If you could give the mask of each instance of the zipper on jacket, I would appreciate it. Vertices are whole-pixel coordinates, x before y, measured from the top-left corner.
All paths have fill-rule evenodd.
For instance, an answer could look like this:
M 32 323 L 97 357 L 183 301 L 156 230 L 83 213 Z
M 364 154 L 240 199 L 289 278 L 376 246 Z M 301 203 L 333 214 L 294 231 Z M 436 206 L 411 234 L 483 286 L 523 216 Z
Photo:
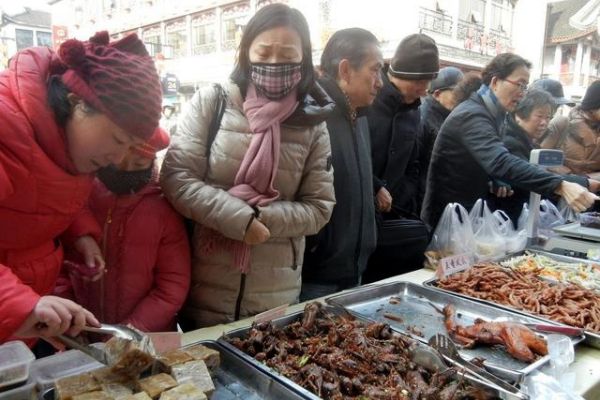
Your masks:
M 354 264 L 357 281 L 353 283 L 361 285 L 362 277 L 359 272 L 359 259 L 361 247 L 363 229 L 364 209 L 364 196 L 361 195 L 364 193 L 363 180 L 363 174 L 362 170 L 360 166 L 360 162 L 358 140 L 358 132 L 356 128 L 356 120 L 352 123 L 351 121 L 352 130 L 352 134 L 355 153 L 356 164 L 358 167 L 359 180 L 359 184 L 361 196 L 361 210 L 359 226 L 359 234 L 355 250 L 355 262 Z
M 237 321 L 240 319 L 241 309 L 241 304 L 244 296 L 246 280 L 246 274 L 242 272 L 240 280 L 240 284 L 238 294 L 236 301 L 234 320 Z
M 112 215 L 115 205 L 113 204 L 108 210 L 104 225 L 103 233 L 102 246 L 102 251 L 105 263 L 105 269 L 108 262 L 108 255 L 107 250 L 108 234 L 110 226 L 112 222 Z M 100 279 L 99 286 L 100 284 L 100 317 L 103 322 L 105 319 L 105 293 L 104 280 L 105 274 L 103 274 Z
M 292 265 L 292 269 L 295 270 L 298 268 L 297 257 L 296 247 L 293 238 L 288 239 L 290 240 L 292 251 L 293 259 L 292 257 L 293 262 Z

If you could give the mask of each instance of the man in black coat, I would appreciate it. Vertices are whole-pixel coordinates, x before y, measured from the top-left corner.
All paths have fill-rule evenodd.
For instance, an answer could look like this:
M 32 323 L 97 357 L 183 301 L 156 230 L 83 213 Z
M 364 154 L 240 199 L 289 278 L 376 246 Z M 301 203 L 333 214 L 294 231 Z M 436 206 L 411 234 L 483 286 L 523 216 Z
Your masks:
M 377 249 L 372 256 L 362 280 L 367 283 L 420 268 L 424 259 L 423 254 L 428 242 L 428 229 L 417 221 L 414 227 L 404 225 L 390 228 L 388 224 L 402 218 L 418 220 L 424 190 L 423 180 L 426 168 L 423 162 L 419 105 L 421 97 L 425 95 L 431 81 L 437 75 L 439 68 L 438 49 L 433 39 L 423 34 L 414 34 L 404 38 L 398 46 L 390 64 L 385 68 L 383 76 L 383 86 L 369 111 L 368 116 L 372 147 L 373 169 L 374 176 L 373 181 L 379 217 L 380 238 Z
M 376 245 L 375 203 L 372 187 L 371 149 L 367 119 L 362 115 L 363 109 L 371 104 L 382 84 L 380 74 L 383 63 L 378 41 L 372 33 L 360 28 L 339 30 L 330 39 L 322 54 L 321 65 L 323 75 L 319 82 L 336 103 L 335 111 L 326 120 L 330 138 L 336 202 L 330 221 L 317 235 L 307 237 L 303 271 L 301 302 L 359 285 L 368 260 Z
M 418 214 L 421 208 L 422 194 L 420 179 L 425 167 L 421 165 L 420 122 L 420 98 L 424 96 L 431 81 L 437 76 L 439 69 L 438 49 L 433 39 L 423 34 L 413 34 L 403 39 L 397 48 L 394 56 L 384 72 L 383 79 L 383 87 L 370 109 L 368 116 L 372 147 L 374 186 L 379 211 L 386 213 L 393 207 L 409 214 Z M 391 204 L 388 203 L 391 195 Z

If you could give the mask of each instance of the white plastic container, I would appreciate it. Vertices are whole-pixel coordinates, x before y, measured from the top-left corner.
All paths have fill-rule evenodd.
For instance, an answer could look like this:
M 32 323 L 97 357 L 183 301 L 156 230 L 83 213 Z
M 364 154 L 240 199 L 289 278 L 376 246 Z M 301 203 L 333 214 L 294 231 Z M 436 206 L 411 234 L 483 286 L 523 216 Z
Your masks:
M 37 389 L 42 392 L 54 386 L 56 380 L 65 377 L 80 374 L 105 366 L 84 353 L 77 350 L 69 350 L 57 354 L 36 360 L 32 367 L 30 381 L 36 382 Z
M 21 382 L 25 382 L 28 379 L 30 366 L 36 357 L 34 355 L 30 350 L 22 341 L 11 341 L 0 346 L 0 390 L 7 387 Z

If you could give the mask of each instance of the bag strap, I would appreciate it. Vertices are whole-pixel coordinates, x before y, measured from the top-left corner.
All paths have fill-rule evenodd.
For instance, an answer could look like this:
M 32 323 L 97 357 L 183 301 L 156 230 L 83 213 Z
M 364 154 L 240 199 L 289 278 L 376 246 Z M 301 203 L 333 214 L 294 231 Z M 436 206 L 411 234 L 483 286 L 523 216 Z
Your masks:
M 206 148 L 206 158 L 209 159 L 211 147 L 216 137 L 217 133 L 220 128 L 222 120 L 226 107 L 227 99 L 227 95 L 224 89 L 221 84 L 216 83 L 214 85 L 217 92 L 217 95 L 215 103 L 215 108 L 213 116 L 214 116 L 210 123 L 208 130 L 208 134 Z

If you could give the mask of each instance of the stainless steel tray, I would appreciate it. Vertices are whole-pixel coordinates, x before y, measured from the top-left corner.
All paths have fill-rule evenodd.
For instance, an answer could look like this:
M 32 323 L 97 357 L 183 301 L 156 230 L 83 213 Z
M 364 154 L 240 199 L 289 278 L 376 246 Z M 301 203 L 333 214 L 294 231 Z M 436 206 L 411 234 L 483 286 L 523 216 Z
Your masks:
M 396 282 L 381 285 L 372 285 L 356 289 L 349 292 L 330 297 L 325 301 L 344 307 L 352 313 L 370 319 L 387 323 L 398 331 L 412 335 L 415 339 L 426 341 L 432 336 L 438 333 L 447 334 L 443 317 L 429 302 L 441 309 L 447 304 L 452 303 L 456 308 L 457 323 L 470 326 L 478 318 L 489 320 L 497 318 L 506 318 L 527 323 L 536 323 L 540 320 L 517 313 L 486 305 L 464 298 L 453 296 L 409 282 Z M 460 353 L 465 359 L 482 358 L 486 368 L 496 375 L 511 381 L 520 382 L 524 375 L 540 367 L 549 360 L 549 356 L 542 357 L 530 364 L 513 358 L 502 346 L 477 346 L 471 349 L 461 349 Z M 401 321 L 384 317 L 386 313 L 400 317 Z M 582 341 L 583 337 L 573 339 L 574 344 Z M 421 332 L 422 336 L 415 334 L 415 330 Z M 395 297 L 394 305 L 389 301 Z
M 566 236 L 588 240 L 596 242 L 600 242 L 600 229 L 585 227 L 581 226 L 579 222 L 575 222 L 553 228 L 553 231 L 561 235 Z
M 265 364 L 256 360 L 256 359 L 240 350 L 225 340 L 224 337 L 235 338 L 243 338 L 248 337 L 251 327 L 244 327 L 224 333 L 223 337 L 218 339 L 218 343 L 224 347 L 237 354 L 242 358 L 253 365 L 271 376 L 275 379 L 292 388 L 299 393 L 306 399 L 313 400 L 321 400 L 318 396 L 306 389 L 296 383 Z M 516 396 L 510 393 L 498 391 L 496 388 L 469 375 L 464 375 L 464 379 L 468 380 L 473 385 L 482 387 L 498 398 L 510 400 L 517 400 Z M 304 311 L 300 311 L 277 319 L 272 320 L 273 325 L 280 328 L 302 319 Z M 338 307 L 332 307 L 326 306 L 325 309 L 335 315 L 339 315 L 345 312 Z M 367 323 L 372 322 L 372 320 L 360 316 L 352 313 L 352 316 Z M 429 347 L 428 345 L 420 341 L 416 341 L 417 346 Z M 452 365 L 446 359 L 447 365 Z
M 465 298 L 480 303 L 490 305 L 494 307 L 538 319 L 547 323 L 556 324 L 561 324 L 548 318 L 506 305 L 495 303 L 490 301 L 477 298 L 439 288 L 437 284 L 439 278 L 433 278 L 423 282 L 423 285 L 432 289 L 438 291 L 457 297 Z M 560 261 L 575 262 L 587 262 L 587 261 L 572 257 L 558 255 L 551 253 L 536 250 L 526 249 L 528 251 L 534 253 L 538 253 Z M 600 349 L 600 334 L 586 330 L 585 333 L 584 343 L 595 348 Z M 501 258 L 500 262 L 516 256 L 522 255 L 524 251 Z
M 300 400 L 305 398 L 293 389 L 274 379 L 266 372 L 231 350 L 214 341 L 201 341 L 190 345 L 200 343 L 219 352 L 221 357 L 221 363 L 219 367 L 213 370 L 212 376 L 215 389 L 210 400 L 264 400 L 268 399 L 279 400 Z M 43 394 L 42 400 L 54 400 L 54 389 L 50 389 Z

